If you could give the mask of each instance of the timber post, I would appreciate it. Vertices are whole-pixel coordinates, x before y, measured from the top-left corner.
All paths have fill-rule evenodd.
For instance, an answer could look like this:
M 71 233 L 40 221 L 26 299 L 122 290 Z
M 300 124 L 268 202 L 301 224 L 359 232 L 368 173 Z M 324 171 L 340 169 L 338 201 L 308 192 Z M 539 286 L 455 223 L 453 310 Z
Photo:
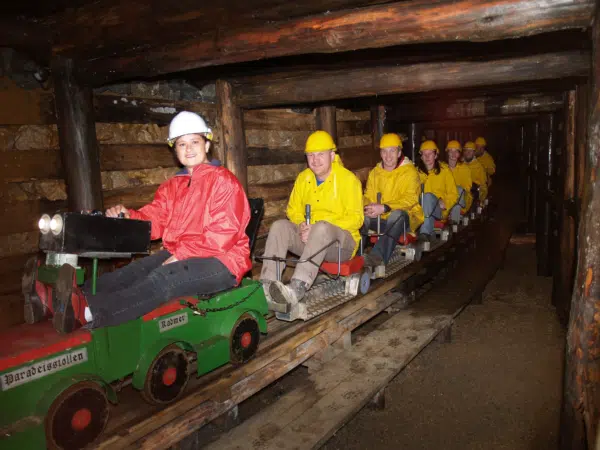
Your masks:
M 336 106 L 321 106 L 316 109 L 316 126 L 317 130 L 321 130 L 325 131 L 330 134 L 337 146 L 338 144 L 337 133 Z
M 553 202 L 551 197 L 553 189 L 552 178 L 553 160 L 556 144 L 556 130 L 554 114 L 544 114 L 540 121 L 540 144 L 538 147 L 537 170 L 537 204 L 536 227 L 537 238 L 536 242 L 537 264 L 537 274 L 541 276 L 552 276 L 552 210 Z
M 381 138 L 385 132 L 386 124 L 386 106 L 381 105 L 371 107 L 371 123 L 372 139 L 373 149 L 375 154 L 379 154 L 379 142 Z
M 597 314 L 600 309 L 600 228 L 597 223 L 600 212 L 600 25 L 600 8 L 597 7 L 592 36 L 592 68 L 587 147 L 584 177 L 585 189 L 583 193 L 579 229 L 578 261 L 574 288 L 572 297 L 566 348 L 563 405 L 561 417 L 561 449 L 577 450 L 595 446 L 600 416 L 600 321 Z
M 96 134 L 94 116 L 93 95 L 91 87 L 80 84 L 76 78 L 73 60 L 58 58 L 52 62 L 52 66 L 58 133 L 61 157 L 67 189 L 69 210 L 74 211 L 103 209 L 102 187 L 100 169 L 99 152 Z
M 217 152 L 216 155 L 224 164 L 238 179 L 246 192 L 248 192 L 247 175 L 247 153 L 243 121 L 243 110 L 237 105 L 233 99 L 231 84 L 224 80 L 216 80 L 217 107 L 217 114 L 220 124 L 220 148 Z
M 410 159 L 414 162 L 420 145 L 420 135 L 419 128 L 415 122 L 410 123 L 408 141 L 408 145 L 406 148 L 405 154 L 409 154 Z

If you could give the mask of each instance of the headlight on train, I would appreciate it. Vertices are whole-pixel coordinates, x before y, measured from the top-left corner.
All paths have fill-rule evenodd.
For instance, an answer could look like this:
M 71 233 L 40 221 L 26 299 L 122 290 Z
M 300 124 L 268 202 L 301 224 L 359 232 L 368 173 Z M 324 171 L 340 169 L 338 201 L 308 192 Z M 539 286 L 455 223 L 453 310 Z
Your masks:
M 49 215 L 48 214 L 44 214 L 40 219 L 38 223 L 38 226 L 42 234 L 47 234 L 50 230 L 51 219 Z
M 50 229 L 54 235 L 56 235 L 60 234 L 63 228 L 63 220 L 62 218 L 59 214 L 55 214 L 52 218 L 49 225 Z

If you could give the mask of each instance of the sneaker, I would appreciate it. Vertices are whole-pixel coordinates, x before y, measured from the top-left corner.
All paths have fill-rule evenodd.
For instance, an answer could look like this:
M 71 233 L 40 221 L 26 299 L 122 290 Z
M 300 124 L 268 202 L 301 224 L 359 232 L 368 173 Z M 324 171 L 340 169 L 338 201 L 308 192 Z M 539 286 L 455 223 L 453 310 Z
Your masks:
M 270 287 L 273 282 L 272 280 L 261 280 L 263 279 L 259 280 L 263 287 L 264 294 L 267 300 L 272 302 L 273 300 L 269 292 Z
M 304 282 L 293 278 L 290 283 L 286 285 L 278 281 L 272 282 L 269 289 L 269 292 L 274 302 L 281 304 L 297 304 L 304 296 L 308 287 Z
M 421 233 L 418 237 L 418 242 L 431 242 L 431 237 L 429 234 Z
M 66 334 L 75 330 L 77 326 L 74 308 L 72 298 L 74 293 L 75 281 L 75 268 L 69 264 L 63 264 L 59 270 L 58 277 L 56 283 L 56 305 L 54 305 L 54 309 L 53 324 L 55 329 L 61 334 Z
M 378 254 L 372 251 L 370 253 L 364 256 L 364 263 L 365 267 L 375 267 L 379 266 L 384 265 L 384 262 L 382 257 Z
M 24 318 L 26 323 L 33 324 L 42 321 L 45 317 L 48 310 L 42 298 L 37 291 L 37 278 L 38 260 L 37 256 L 33 256 L 26 262 L 24 272 L 22 279 L 22 292 L 24 296 Z

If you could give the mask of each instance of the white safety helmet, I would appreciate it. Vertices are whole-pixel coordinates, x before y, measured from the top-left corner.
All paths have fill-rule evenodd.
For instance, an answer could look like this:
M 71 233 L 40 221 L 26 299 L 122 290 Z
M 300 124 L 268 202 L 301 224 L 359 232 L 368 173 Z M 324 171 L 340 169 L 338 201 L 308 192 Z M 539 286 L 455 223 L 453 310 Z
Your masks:
M 212 130 L 207 125 L 203 118 L 195 113 L 187 111 L 182 111 L 173 118 L 170 124 L 168 142 L 169 146 L 173 146 L 178 137 L 188 134 L 200 134 L 206 137 L 207 139 L 212 141 L 213 137 Z

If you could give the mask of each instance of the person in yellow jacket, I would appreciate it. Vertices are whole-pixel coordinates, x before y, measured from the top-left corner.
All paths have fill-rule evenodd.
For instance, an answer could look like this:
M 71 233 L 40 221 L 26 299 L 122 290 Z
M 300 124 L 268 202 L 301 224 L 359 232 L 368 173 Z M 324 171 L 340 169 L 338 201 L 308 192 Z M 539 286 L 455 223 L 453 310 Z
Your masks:
M 473 203 L 478 201 L 483 202 L 487 197 L 488 188 L 487 175 L 485 169 L 477 158 L 475 158 L 475 142 L 469 141 L 464 144 L 463 151 L 463 162 L 471 171 L 471 176 L 473 185 L 472 190 Z
M 455 140 L 453 140 L 447 143 L 446 149 L 448 160 L 448 166 L 454 177 L 457 187 L 459 195 L 458 204 L 451 209 L 450 217 L 454 220 L 458 214 L 458 216 L 466 214 L 470 210 L 473 199 L 471 192 L 472 186 L 472 182 L 471 169 L 460 160 L 462 148 L 459 142 Z
M 495 173 L 496 169 L 495 163 L 493 158 L 486 150 L 487 143 L 484 137 L 478 137 L 475 141 L 475 148 L 476 146 L 475 155 L 478 160 L 484 168 L 486 172 L 487 176 L 487 185 L 491 187 L 492 177 Z
M 431 140 L 426 140 L 421 145 L 420 150 L 421 160 L 417 163 L 419 170 L 420 180 L 423 185 L 422 206 L 424 214 L 424 222 L 420 229 L 419 239 L 422 241 L 429 241 L 434 230 L 434 225 L 435 219 L 442 219 L 448 217 L 450 210 L 458 201 L 458 193 L 455 181 L 451 171 L 446 164 L 441 164 L 438 160 L 438 156 L 439 150 L 435 142 Z
M 360 238 L 359 230 L 363 222 L 362 185 L 358 178 L 343 166 L 336 157 L 336 146 L 331 136 L 326 131 L 316 131 L 309 136 L 305 149 L 308 164 L 308 168 L 301 172 L 296 179 L 288 204 L 286 213 L 288 218 L 274 222 L 270 229 L 265 248 L 264 257 L 272 257 L 285 258 L 288 251 L 299 256 L 301 260 L 313 260 L 297 264 L 289 284 L 284 284 L 278 281 L 277 265 L 275 261 L 264 260 L 260 277 L 267 297 L 270 301 L 280 304 L 294 304 L 301 300 L 316 278 L 319 266 L 324 260 L 334 262 L 338 260 L 338 245 L 327 246 L 335 241 L 339 241 L 342 261 L 350 260 L 358 249 Z M 305 217 L 307 205 L 310 205 L 310 217 Z M 280 264 L 280 272 L 284 270 L 284 264 Z
M 369 172 L 364 198 L 364 222 L 360 233 L 366 238 L 370 229 L 377 230 L 377 217 L 381 215 L 381 228 L 383 234 L 365 259 L 365 266 L 376 266 L 388 263 L 400 236 L 405 232 L 416 231 L 423 222 L 424 218 L 423 211 L 419 203 L 419 199 L 421 187 L 418 172 L 411 160 L 402 153 L 402 143 L 398 134 L 390 133 L 382 136 L 380 140 L 380 151 L 381 161 Z M 377 201 L 377 193 L 381 193 L 381 201 Z

